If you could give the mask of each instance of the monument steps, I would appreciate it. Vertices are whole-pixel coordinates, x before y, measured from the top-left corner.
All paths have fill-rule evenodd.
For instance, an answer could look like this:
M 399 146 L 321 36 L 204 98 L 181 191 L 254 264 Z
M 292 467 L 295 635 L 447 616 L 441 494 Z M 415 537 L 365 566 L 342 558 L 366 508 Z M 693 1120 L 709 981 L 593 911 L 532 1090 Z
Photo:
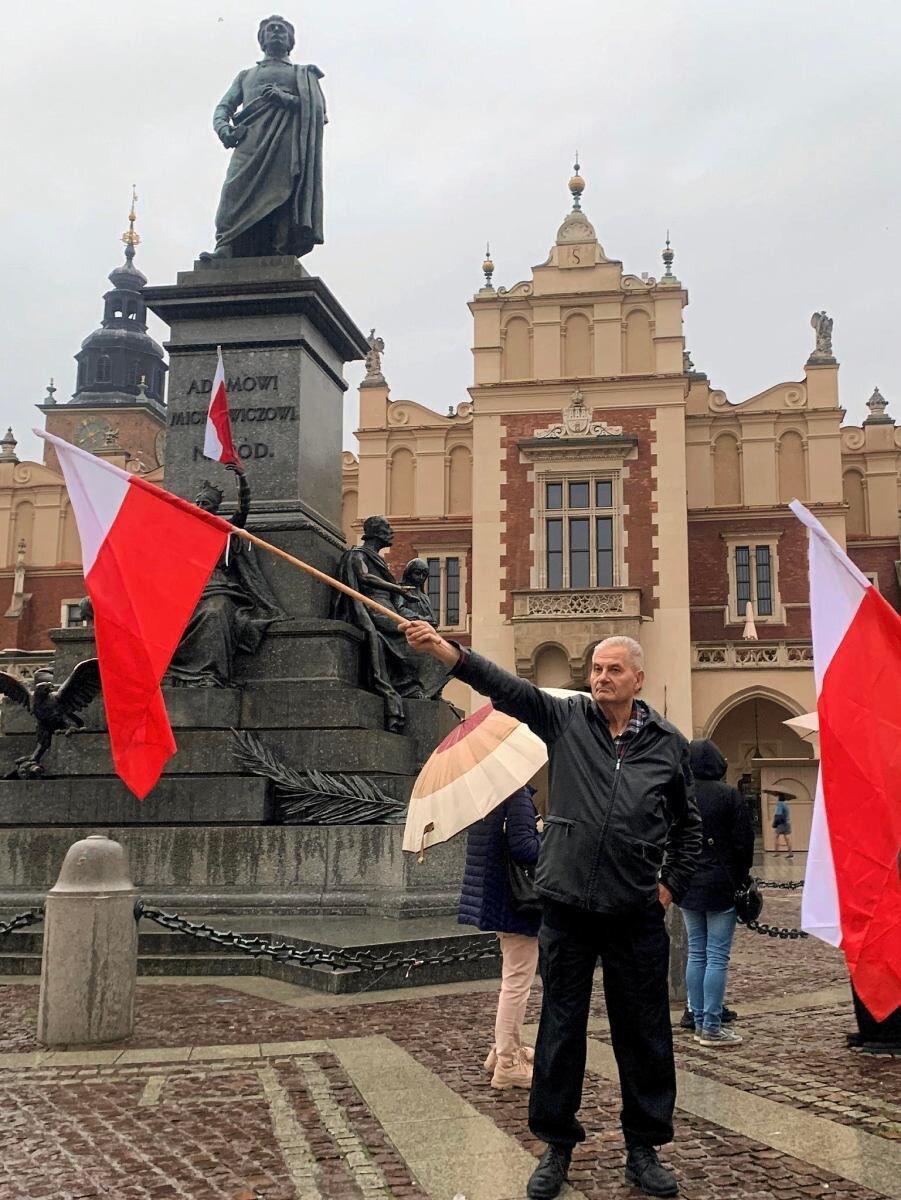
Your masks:
M 295 769 L 345 773 L 416 775 L 419 765 L 416 744 L 411 738 L 377 729 L 342 729 L 339 736 L 333 729 L 256 728 L 252 731 L 271 753 Z M 240 770 L 234 756 L 234 739 L 229 729 L 184 729 L 176 733 L 178 752 L 164 767 L 164 776 L 193 775 L 231 775 Z M 67 738 L 57 738 L 45 760 L 48 773 L 54 776 L 111 776 L 112 768 L 108 738 L 105 732 L 84 731 Z M 2 742 L 3 761 L 11 767 L 17 757 L 27 755 L 35 744 L 31 735 L 8 735 Z

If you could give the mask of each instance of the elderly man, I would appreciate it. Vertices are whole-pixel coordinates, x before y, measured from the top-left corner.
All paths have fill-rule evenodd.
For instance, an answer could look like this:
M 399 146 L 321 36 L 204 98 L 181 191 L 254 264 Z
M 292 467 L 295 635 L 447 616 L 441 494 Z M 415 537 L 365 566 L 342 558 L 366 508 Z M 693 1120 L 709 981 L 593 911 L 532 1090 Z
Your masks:
M 530 1129 L 549 1146 L 527 1185 L 530 1200 L 551 1200 L 566 1181 L 573 1147 L 586 1136 L 575 1115 L 581 1104 L 592 981 L 598 958 L 602 965 L 606 1007 L 622 1093 L 621 1121 L 627 1150 L 626 1179 L 651 1196 L 677 1195 L 675 1175 L 659 1163 L 655 1147 L 672 1140 L 676 1087 L 667 984 L 669 941 L 664 922 L 665 910 L 685 892 L 701 851 L 701 823 L 694 800 L 686 738 L 638 697 L 644 680 L 642 647 L 630 637 L 611 637 L 598 644 L 591 659 L 591 698 L 579 693 L 556 699 L 470 651 L 447 641 L 422 621 L 403 627 L 411 647 L 440 659 L 453 674 L 491 699 L 496 708 L 525 722 L 549 746 L 550 800 L 535 882 L 544 908 L 539 943 L 544 992 L 530 1101 Z

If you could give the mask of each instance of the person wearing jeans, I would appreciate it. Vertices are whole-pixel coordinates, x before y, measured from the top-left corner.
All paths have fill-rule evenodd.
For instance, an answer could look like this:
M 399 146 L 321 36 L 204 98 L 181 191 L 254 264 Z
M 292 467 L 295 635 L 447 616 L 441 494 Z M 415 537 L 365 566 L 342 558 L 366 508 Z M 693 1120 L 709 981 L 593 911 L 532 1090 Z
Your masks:
M 736 924 L 736 910 L 734 906 L 722 911 L 708 911 L 683 908 L 682 913 L 688 937 L 688 963 L 686 971 L 686 984 L 690 1008 L 695 1021 L 695 1029 L 699 1040 L 719 1039 L 722 1026 L 722 1011 L 732 942 Z M 733 1045 L 741 1041 L 741 1036 L 736 1034 L 732 1036 Z
M 728 764 L 712 740 L 691 741 L 689 752 L 690 764 L 695 781 L 696 801 L 701 814 L 703 843 L 701 861 L 680 906 L 688 938 L 688 956 L 686 980 L 689 1007 L 694 1019 L 695 1039 L 705 1046 L 719 1047 L 736 1046 L 742 1042 L 742 1036 L 721 1021 L 732 942 L 736 926 L 735 891 L 747 879 L 753 860 L 753 830 L 747 805 L 737 791 L 722 782 Z

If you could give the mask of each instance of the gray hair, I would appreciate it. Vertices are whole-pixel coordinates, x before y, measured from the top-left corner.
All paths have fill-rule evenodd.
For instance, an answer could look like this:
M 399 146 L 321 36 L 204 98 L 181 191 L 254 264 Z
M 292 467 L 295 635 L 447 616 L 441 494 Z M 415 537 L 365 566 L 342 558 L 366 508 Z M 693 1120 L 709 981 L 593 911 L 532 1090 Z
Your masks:
M 592 652 L 592 660 L 596 651 L 600 648 L 622 648 L 628 652 L 632 668 L 636 670 L 644 670 L 644 656 L 642 647 L 639 642 L 632 638 L 624 635 L 614 635 L 606 638 L 596 644 Z

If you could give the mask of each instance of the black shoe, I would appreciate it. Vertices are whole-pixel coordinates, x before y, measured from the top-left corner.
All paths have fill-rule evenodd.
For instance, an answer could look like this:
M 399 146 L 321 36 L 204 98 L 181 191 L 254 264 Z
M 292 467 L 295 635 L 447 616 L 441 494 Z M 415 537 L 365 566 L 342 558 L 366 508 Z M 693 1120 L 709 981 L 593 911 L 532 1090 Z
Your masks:
M 724 1004 L 721 1013 L 721 1024 L 727 1024 L 732 1023 L 738 1019 L 737 1011 L 729 1009 Z
M 684 1030 L 693 1031 L 695 1028 L 695 1023 L 693 1015 L 690 1009 L 686 1006 L 679 1023 L 679 1027 Z
M 553 1200 L 559 1193 L 566 1181 L 572 1153 L 571 1148 L 549 1145 L 529 1179 L 527 1187 L 527 1197 L 531 1200 Z
M 663 1197 L 678 1195 L 678 1185 L 674 1174 L 660 1164 L 656 1151 L 652 1146 L 639 1146 L 628 1147 L 625 1171 L 626 1182 L 634 1185 L 647 1195 Z

